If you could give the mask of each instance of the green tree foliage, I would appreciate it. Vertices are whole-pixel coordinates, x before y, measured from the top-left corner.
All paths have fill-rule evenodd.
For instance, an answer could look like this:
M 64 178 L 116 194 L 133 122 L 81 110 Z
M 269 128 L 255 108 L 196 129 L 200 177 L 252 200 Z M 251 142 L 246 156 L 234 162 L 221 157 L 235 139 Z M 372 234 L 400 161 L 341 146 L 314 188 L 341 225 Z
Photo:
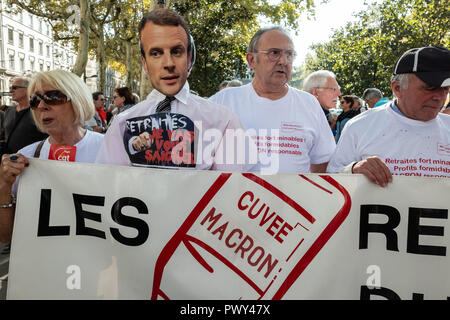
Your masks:
M 189 79 L 191 88 L 203 96 L 209 96 L 216 92 L 218 84 L 226 79 L 246 77 L 248 72 L 245 55 L 251 36 L 259 29 L 262 18 L 269 23 L 278 24 L 291 29 L 298 27 L 299 16 L 304 10 L 313 13 L 314 4 L 312 0 L 167 0 L 166 7 L 173 9 L 181 14 L 190 26 L 197 50 L 197 60 Z M 150 89 L 142 71 L 139 54 L 137 25 L 143 14 L 158 6 L 156 0 L 21 0 L 7 0 L 9 4 L 13 4 L 33 14 L 44 18 L 52 25 L 56 41 L 69 41 L 78 52 L 78 57 L 72 71 L 79 75 L 83 74 L 89 53 L 97 60 L 99 67 L 98 81 L 101 89 L 104 85 L 106 63 L 112 65 L 126 74 L 127 85 L 136 89 L 135 83 L 140 81 L 142 98 Z M 69 22 L 75 14 L 81 18 L 79 27 Z
M 408 49 L 430 45 L 450 47 L 450 7 L 447 0 L 386 0 L 379 4 L 367 5 L 367 9 L 357 14 L 358 20 L 334 32 L 331 40 L 325 43 L 313 45 L 314 54 L 306 57 L 306 65 L 307 73 L 322 69 L 333 71 L 337 76 L 338 81 L 342 88 L 342 94 L 354 94 L 361 95 L 366 88 L 377 87 L 387 96 L 391 96 L 390 82 L 394 65 L 400 56 Z
M 91 14 L 90 41 L 88 50 L 94 53 L 97 62 L 98 70 L 98 88 L 101 92 L 105 90 L 106 76 L 107 56 L 108 52 L 110 54 L 109 46 L 106 46 L 108 32 L 106 27 L 110 24 L 115 22 L 118 18 L 120 13 L 120 7 L 116 5 L 116 0 L 108 0 L 110 1 L 96 2 L 91 3 L 91 11 L 95 14 Z
M 300 90 L 303 88 L 303 82 L 307 75 L 305 69 L 306 69 L 304 65 L 296 68 L 294 68 L 289 85 Z
M 121 49 L 125 46 L 118 46 L 116 40 L 130 33 L 136 34 L 135 29 L 135 24 L 126 25 L 129 19 L 137 16 L 142 10 L 131 11 L 129 7 L 140 5 L 140 10 L 146 4 L 150 4 L 150 0 L 135 1 L 131 0 L 79 0 L 75 1 L 61 0 L 7 0 L 10 5 L 14 4 L 18 7 L 47 20 L 53 28 L 55 41 L 60 41 L 66 44 L 71 44 L 78 53 L 77 58 L 72 70 L 75 74 L 80 75 L 84 73 L 89 53 L 98 62 L 98 86 L 100 90 L 104 90 L 106 64 L 114 59 L 125 65 L 127 75 L 130 68 L 130 59 L 122 49 L 124 55 L 119 55 L 117 48 Z M 126 27 L 122 27 L 119 35 L 110 31 L 121 22 L 125 23 Z
M 150 1 L 145 1 L 115 0 L 116 9 L 120 12 L 118 19 L 113 20 L 110 26 L 110 33 L 107 39 L 109 45 L 107 49 L 110 64 L 114 62 L 118 62 L 124 66 L 126 79 L 126 86 L 136 91 L 136 83 L 140 78 L 141 64 L 139 50 L 139 45 L 138 25 L 143 15 L 147 10 L 150 5 Z
M 171 7 L 184 17 L 188 23 L 195 42 L 197 53 L 196 63 L 189 78 L 190 87 L 203 96 L 210 96 L 218 90 L 218 85 L 224 80 L 236 78 L 244 78 L 248 76 L 248 71 L 245 56 L 250 38 L 260 27 L 258 18 L 262 15 L 272 23 L 292 28 L 297 27 L 300 12 L 313 9 L 311 0 L 301 0 L 279 1 L 273 5 L 274 1 L 258 0 L 198 0 L 196 1 L 174 1 Z

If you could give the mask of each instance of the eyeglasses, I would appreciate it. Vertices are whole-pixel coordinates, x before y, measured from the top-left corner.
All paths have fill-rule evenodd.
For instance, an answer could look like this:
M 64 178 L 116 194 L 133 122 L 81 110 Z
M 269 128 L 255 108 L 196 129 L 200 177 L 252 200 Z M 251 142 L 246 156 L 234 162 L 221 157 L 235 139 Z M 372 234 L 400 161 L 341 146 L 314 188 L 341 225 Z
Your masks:
M 288 62 L 292 62 L 295 58 L 297 54 L 294 50 L 286 50 L 278 49 L 274 48 L 274 49 L 265 50 L 255 51 L 255 53 L 261 53 L 266 54 L 270 61 L 274 62 L 279 60 L 281 58 L 283 51 L 285 54 Z
M 121 96 L 113 96 L 113 99 L 119 98 Z
M 34 94 L 30 99 L 30 108 L 34 109 L 37 108 L 40 103 L 41 99 L 42 100 L 48 105 L 53 105 L 51 106 L 63 104 L 69 101 L 71 101 L 65 94 L 60 91 L 56 90 L 51 90 L 53 91 L 48 91 L 43 94 L 44 95 L 38 94 Z
M 12 87 L 11 85 L 9 89 L 11 90 L 15 90 L 21 88 L 28 88 L 24 86 L 20 86 L 14 85 Z
M 347 101 L 343 100 L 339 102 L 341 103 L 339 104 L 342 104 L 347 103 L 345 102 Z
M 338 91 L 339 89 L 340 91 L 340 87 L 336 88 L 328 87 L 316 87 L 319 89 L 325 89 L 332 90 L 334 92 Z

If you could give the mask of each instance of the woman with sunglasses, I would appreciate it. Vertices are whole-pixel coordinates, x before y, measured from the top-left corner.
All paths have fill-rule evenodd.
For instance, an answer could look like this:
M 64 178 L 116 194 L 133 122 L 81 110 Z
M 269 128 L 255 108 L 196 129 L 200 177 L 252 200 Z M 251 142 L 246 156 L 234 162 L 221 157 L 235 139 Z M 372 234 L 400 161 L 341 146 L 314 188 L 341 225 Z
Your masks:
M 24 147 L 15 154 L 3 154 L 0 172 L 0 241 L 7 243 L 11 240 L 15 206 L 15 198 L 17 178 L 29 164 L 28 157 L 38 157 L 44 159 L 53 159 L 55 146 L 63 146 L 75 161 L 80 162 L 93 163 L 103 138 L 102 134 L 87 130 L 83 128 L 84 123 L 94 115 L 94 107 L 91 94 L 85 83 L 77 76 L 62 69 L 38 73 L 32 80 L 27 92 L 31 95 L 30 102 L 31 112 L 38 128 L 50 136 L 42 142 L 37 142 Z
M 340 106 L 342 110 L 342 113 L 337 117 L 336 124 L 336 134 L 335 138 L 337 143 L 341 135 L 345 125 L 348 120 L 349 120 L 358 114 L 357 110 L 353 110 L 354 100 L 354 99 L 352 95 L 346 95 L 341 98 L 340 102 Z

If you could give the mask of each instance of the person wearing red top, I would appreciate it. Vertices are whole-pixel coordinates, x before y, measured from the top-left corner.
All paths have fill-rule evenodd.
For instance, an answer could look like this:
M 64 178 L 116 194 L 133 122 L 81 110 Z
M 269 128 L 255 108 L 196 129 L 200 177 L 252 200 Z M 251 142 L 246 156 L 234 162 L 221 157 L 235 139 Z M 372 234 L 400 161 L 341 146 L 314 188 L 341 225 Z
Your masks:
M 104 109 L 105 105 L 105 98 L 103 92 L 101 92 L 97 91 L 92 94 L 96 113 L 94 116 L 95 122 L 96 120 L 96 124 L 95 126 L 91 126 L 94 131 L 102 133 L 105 133 L 107 128 L 106 115 L 106 113 Z
M 105 105 L 105 98 L 103 93 L 101 92 L 94 92 L 93 95 L 93 97 L 95 108 L 98 113 L 98 114 L 102 120 L 106 122 L 106 113 L 104 109 Z

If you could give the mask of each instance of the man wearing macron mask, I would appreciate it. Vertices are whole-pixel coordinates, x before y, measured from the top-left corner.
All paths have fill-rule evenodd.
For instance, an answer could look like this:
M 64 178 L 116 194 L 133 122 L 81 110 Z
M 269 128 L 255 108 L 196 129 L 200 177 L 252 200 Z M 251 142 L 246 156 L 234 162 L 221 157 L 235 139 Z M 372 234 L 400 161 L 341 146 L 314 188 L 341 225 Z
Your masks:
M 224 150 L 233 144 L 227 144 L 227 130 L 244 132 L 240 119 L 235 114 L 224 107 L 195 95 L 190 92 L 187 80 L 195 59 L 195 47 L 187 25 L 183 18 L 175 12 L 168 9 L 157 9 L 144 15 L 139 25 L 139 30 L 142 64 L 154 89 L 145 100 L 117 116 L 106 133 L 104 141 L 99 151 L 96 162 L 121 165 L 150 166 L 176 168 L 193 168 L 202 170 L 245 171 L 245 166 L 234 161 L 224 161 L 226 152 L 234 152 L 243 150 L 233 150 Z

